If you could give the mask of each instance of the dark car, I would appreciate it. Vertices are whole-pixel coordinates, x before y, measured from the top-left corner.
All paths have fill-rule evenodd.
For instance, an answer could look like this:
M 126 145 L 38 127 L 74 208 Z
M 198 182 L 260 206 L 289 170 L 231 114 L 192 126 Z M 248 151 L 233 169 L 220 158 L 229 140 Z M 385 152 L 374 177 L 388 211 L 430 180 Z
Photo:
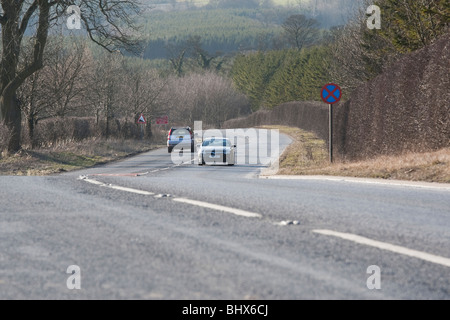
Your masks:
M 170 154 L 172 152 L 174 147 L 179 145 L 182 148 L 190 148 L 192 153 L 193 151 L 194 153 L 194 137 L 193 132 L 190 127 L 181 127 L 177 128 L 173 127 L 169 130 L 167 143 L 168 151 Z

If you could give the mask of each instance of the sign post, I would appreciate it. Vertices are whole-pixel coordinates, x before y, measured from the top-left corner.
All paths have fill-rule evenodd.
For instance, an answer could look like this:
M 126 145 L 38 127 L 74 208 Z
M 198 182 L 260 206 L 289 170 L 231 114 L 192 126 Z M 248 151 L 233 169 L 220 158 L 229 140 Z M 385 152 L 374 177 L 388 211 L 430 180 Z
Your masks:
M 342 92 L 341 88 L 337 85 L 333 83 L 330 83 L 323 86 L 321 93 L 321 97 L 323 101 L 329 105 L 329 151 L 330 163 L 334 162 L 333 161 L 333 124 L 333 114 L 332 105 L 340 101 L 342 96 Z
M 144 138 L 144 127 L 147 123 L 147 121 L 142 113 L 141 113 L 139 117 L 138 116 L 137 124 L 141 125 L 140 126 L 140 130 L 141 140 L 145 139 Z

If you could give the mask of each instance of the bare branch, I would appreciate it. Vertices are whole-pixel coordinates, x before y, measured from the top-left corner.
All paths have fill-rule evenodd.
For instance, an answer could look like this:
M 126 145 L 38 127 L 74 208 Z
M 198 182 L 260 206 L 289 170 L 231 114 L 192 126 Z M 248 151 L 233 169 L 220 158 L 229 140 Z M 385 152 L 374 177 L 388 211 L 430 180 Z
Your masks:
M 35 0 L 25 13 L 23 18 L 22 19 L 21 24 L 19 29 L 19 33 L 21 37 L 23 36 L 26 30 L 29 23 L 30 19 L 35 12 L 38 7 L 38 0 Z

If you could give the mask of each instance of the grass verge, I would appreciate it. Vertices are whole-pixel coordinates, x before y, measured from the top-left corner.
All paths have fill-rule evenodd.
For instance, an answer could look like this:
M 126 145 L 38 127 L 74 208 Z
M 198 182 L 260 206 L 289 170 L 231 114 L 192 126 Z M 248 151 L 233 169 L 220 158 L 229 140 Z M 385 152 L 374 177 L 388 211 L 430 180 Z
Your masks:
M 287 134 L 293 139 L 293 143 L 287 148 L 280 158 L 280 168 L 278 172 L 279 175 L 319 175 L 342 176 L 366 178 L 378 178 L 390 180 L 401 180 L 446 183 L 450 183 L 450 148 L 448 148 L 433 152 L 421 153 L 410 153 L 398 156 L 380 156 L 370 160 L 350 162 L 337 162 L 330 165 L 326 142 L 317 138 L 313 133 L 307 132 L 298 128 L 274 126 L 263 126 L 267 129 L 279 129 L 281 133 Z
M 53 174 L 81 169 L 122 159 L 126 157 L 157 148 L 162 146 L 151 145 L 147 142 L 141 141 L 91 139 L 83 142 L 73 142 L 61 144 L 50 148 L 35 150 L 23 150 L 13 155 L 3 155 L 0 159 L 0 175 L 40 176 Z

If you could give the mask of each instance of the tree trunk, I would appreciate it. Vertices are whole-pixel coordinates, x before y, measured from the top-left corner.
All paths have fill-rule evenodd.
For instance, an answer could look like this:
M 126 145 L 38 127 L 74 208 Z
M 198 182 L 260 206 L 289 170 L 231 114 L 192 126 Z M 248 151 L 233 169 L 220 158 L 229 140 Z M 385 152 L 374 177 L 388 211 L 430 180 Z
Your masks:
M 20 144 L 21 136 L 21 122 L 22 118 L 21 113 L 19 102 L 15 94 L 11 95 L 4 95 L 0 97 L 0 108 L 2 111 L 2 117 L 4 123 L 10 131 L 10 135 L 8 143 L 8 152 L 13 153 L 18 152 L 21 148 L 21 142 Z
M 112 117 L 108 116 L 106 118 L 106 123 L 105 127 L 106 125 L 105 132 L 105 138 L 108 139 L 110 135 L 110 122 L 111 118 Z
M 12 153 L 21 150 L 21 123 L 22 117 L 20 108 L 20 104 L 17 98 L 17 90 L 26 79 L 42 67 L 43 54 L 47 39 L 47 35 L 49 26 L 49 13 L 51 5 L 45 0 L 34 2 L 24 14 L 19 24 L 23 1 L 2 1 L 1 5 L 3 10 L 2 14 L 1 29 L 2 54 L 0 66 L 0 118 L 11 131 L 11 136 L 8 143 L 8 151 Z M 33 14 L 39 8 L 36 36 L 33 51 L 33 57 L 21 70 L 17 70 L 19 61 L 22 39 L 29 22 Z
M 147 119 L 146 130 L 146 137 L 149 139 L 151 139 L 153 134 L 152 131 L 152 127 L 150 119 Z
M 119 119 L 115 118 L 115 122 L 117 129 L 117 137 L 123 136 L 122 135 L 122 127 Z
M 28 135 L 30 142 L 32 150 L 33 149 L 36 147 L 36 143 L 34 137 L 34 132 L 37 121 L 35 120 L 35 116 L 31 114 L 27 117 L 28 131 Z
M 99 126 L 99 124 L 100 118 L 99 120 L 100 116 L 100 109 L 97 109 L 96 112 L 96 125 Z
M 111 115 L 111 111 L 110 103 L 107 103 L 106 110 L 106 120 L 105 137 L 107 140 L 110 136 L 111 130 L 111 121 L 113 118 Z

